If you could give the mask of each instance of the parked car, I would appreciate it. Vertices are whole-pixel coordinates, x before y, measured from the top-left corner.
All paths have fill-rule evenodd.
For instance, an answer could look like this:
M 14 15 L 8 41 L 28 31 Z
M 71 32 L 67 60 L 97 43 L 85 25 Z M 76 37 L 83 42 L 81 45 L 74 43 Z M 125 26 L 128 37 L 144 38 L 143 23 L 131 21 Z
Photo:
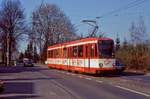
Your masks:
M 22 66 L 23 64 L 23 60 L 17 60 L 16 65 L 18 66 Z
M 4 85 L 3 81 L 0 80 L 0 93 L 4 91 Z
M 23 62 L 24 66 L 29 66 L 33 67 L 34 65 L 32 59 L 24 59 Z
M 116 61 L 116 65 L 118 69 L 117 71 L 120 73 L 124 71 L 125 69 L 125 64 L 124 66 L 123 61 L 122 63 L 120 59 L 117 59 Z

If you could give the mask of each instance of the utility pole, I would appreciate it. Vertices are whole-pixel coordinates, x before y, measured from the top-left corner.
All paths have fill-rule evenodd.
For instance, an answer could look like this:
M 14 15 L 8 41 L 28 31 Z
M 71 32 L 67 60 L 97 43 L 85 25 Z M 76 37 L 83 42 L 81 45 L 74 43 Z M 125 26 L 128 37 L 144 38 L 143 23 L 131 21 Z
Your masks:
M 9 46 L 10 40 L 9 33 L 7 33 L 7 51 L 6 55 L 7 59 L 7 66 L 9 66 Z

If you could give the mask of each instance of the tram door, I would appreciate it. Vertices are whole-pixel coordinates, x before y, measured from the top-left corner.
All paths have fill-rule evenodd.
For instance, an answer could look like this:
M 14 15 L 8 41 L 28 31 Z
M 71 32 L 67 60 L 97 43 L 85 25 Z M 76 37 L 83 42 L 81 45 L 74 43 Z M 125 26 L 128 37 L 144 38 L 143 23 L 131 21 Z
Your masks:
M 97 45 L 95 44 L 89 44 L 87 45 L 86 46 L 86 58 L 88 62 L 88 68 L 89 72 L 91 67 L 96 65 L 95 58 L 97 58 Z
M 88 71 L 90 71 L 90 45 L 85 45 L 85 55 L 86 67 L 88 67 Z

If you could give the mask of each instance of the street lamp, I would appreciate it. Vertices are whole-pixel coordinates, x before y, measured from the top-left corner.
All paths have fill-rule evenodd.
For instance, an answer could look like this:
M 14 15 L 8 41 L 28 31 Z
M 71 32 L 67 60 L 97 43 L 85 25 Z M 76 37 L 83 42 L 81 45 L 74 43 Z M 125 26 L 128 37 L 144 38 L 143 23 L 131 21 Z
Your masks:
M 7 51 L 6 55 L 7 59 L 7 67 L 9 64 L 9 46 L 10 40 L 9 33 L 7 33 Z

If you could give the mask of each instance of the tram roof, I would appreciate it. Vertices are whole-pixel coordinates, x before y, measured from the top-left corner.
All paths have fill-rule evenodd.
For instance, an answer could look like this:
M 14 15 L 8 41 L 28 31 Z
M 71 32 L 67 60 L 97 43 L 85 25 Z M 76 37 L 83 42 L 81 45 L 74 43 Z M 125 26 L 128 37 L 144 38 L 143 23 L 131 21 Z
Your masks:
M 92 43 L 97 43 L 97 41 L 102 40 L 113 40 L 110 38 L 84 38 L 79 40 L 69 41 L 64 43 L 53 45 L 48 47 L 48 49 L 54 49 L 52 48 L 56 49 L 62 47 L 67 47 L 74 46 L 87 44 Z

